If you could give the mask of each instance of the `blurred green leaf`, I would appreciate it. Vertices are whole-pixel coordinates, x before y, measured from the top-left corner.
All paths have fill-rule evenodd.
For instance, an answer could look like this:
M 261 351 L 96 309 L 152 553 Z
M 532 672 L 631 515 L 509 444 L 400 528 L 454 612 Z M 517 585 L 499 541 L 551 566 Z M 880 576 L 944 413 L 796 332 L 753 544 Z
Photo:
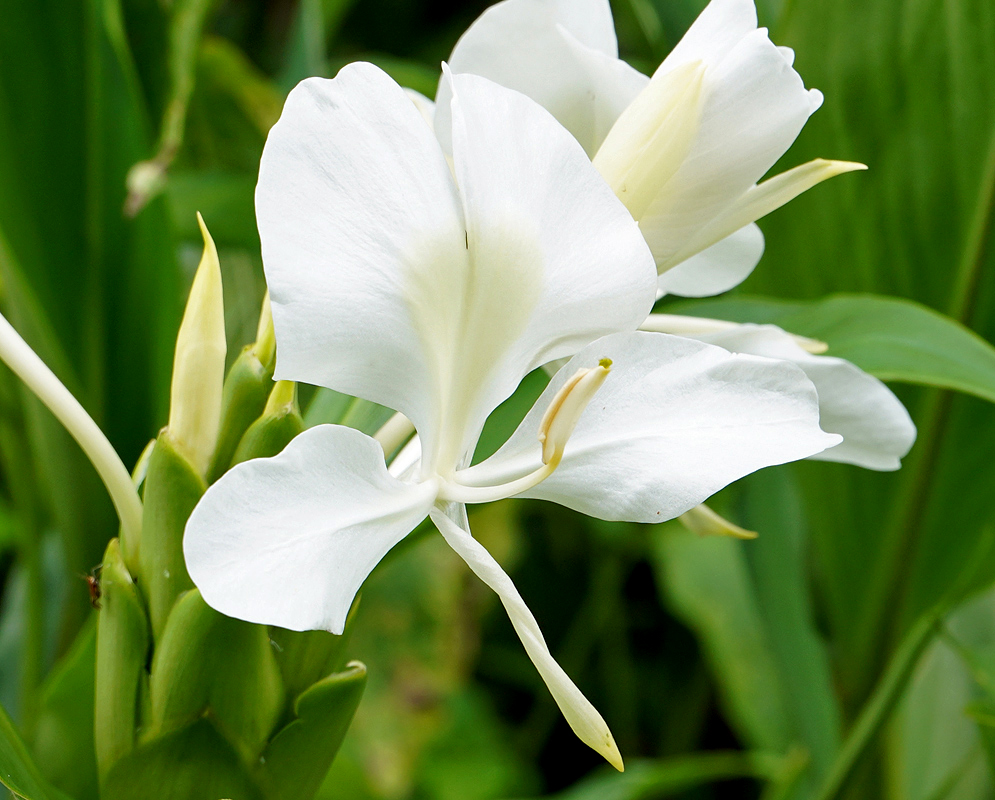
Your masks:
M 828 355 L 844 358 L 881 379 L 957 390 L 995 402 L 995 347 L 958 322 L 914 301 L 868 295 L 839 295 L 812 302 L 792 302 L 759 297 L 741 296 L 703 301 L 688 306 L 678 305 L 683 313 L 742 322 L 773 323 L 791 332 L 818 339 L 829 344 Z
M 710 667 L 719 684 L 724 707 L 731 726 L 748 746 L 778 753 L 786 752 L 791 739 L 783 687 L 758 604 L 753 582 L 739 541 L 725 537 L 698 537 L 675 521 L 648 529 L 652 537 L 651 559 L 668 604 L 675 615 L 696 632 L 707 654 Z
M 78 800 L 98 800 L 98 783 L 94 736 L 94 688 L 96 645 L 96 615 L 92 615 L 87 625 L 80 633 L 73 647 L 49 675 L 43 687 L 40 710 L 34 732 L 33 753 L 45 777 L 50 783 Z
M 14 796 L 26 800 L 68 800 L 66 796 L 48 786 L 41 775 L 5 710 L 0 706 L 0 783 L 9 789 Z
M 366 667 L 358 662 L 350 662 L 345 671 L 328 676 L 314 685 L 300 696 L 295 705 L 296 719 L 279 732 L 269 744 L 260 760 L 257 773 L 260 783 L 267 788 L 269 797 L 279 800 L 309 800 L 318 789 L 343 739 L 358 705 L 366 683 Z
M 639 760 L 627 764 L 624 774 L 602 770 L 568 790 L 552 796 L 548 800 L 651 800 L 679 795 L 699 787 L 726 780 L 748 777 L 766 779 L 776 774 L 780 765 L 780 759 L 759 754 L 714 752 L 686 755 L 657 761 Z
M 759 538 L 741 547 L 749 559 L 757 601 L 765 623 L 765 629 L 782 683 L 784 700 L 796 740 L 805 746 L 814 776 L 818 777 L 827 771 L 839 749 L 841 738 L 841 713 L 835 693 L 826 643 L 816 630 L 808 577 L 807 529 L 800 495 L 789 471 L 766 469 L 746 478 L 746 525 L 760 533 Z

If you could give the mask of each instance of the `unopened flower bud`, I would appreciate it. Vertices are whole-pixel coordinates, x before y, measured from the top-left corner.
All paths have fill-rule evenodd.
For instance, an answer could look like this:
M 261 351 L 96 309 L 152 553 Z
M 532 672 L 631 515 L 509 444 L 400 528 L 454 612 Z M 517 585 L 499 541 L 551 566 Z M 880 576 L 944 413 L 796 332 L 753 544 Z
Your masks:
M 198 219 L 204 240 L 204 252 L 193 282 L 176 343 L 170 398 L 169 431 L 200 475 L 205 475 L 217 440 L 220 419 L 226 350 L 221 272 L 216 247 L 199 212 Z

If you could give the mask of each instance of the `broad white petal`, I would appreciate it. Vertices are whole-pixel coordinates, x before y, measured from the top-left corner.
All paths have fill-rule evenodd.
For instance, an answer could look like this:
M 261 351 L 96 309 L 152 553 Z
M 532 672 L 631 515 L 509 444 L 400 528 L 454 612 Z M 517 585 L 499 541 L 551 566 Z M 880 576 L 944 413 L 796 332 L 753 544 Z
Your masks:
M 314 78 L 303 81 L 290 93 L 279 121 L 271 130 L 262 156 L 256 202 L 265 274 L 270 288 L 278 349 L 276 377 L 321 385 L 402 411 L 424 433 L 434 416 L 427 360 L 411 314 L 409 296 L 420 272 L 436 269 L 464 270 L 467 260 L 462 210 L 450 169 L 429 126 L 407 94 L 382 71 L 370 64 L 356 63 L 343 68 L 334 80 Z
M 812 100 L 801 80 L 780 51 L 769 40 L 763 28 L 745 35 L 721 60 L 707 67 L 700 121 L 695 143 L 682 165 L 639 220 L 661 272 L 698 251 L 687 252 L 687 244 L 696 238 L 698 232 L 713 220 L 762 177 L 794 141 L 811 112 Z M 676 79 L 679 69 L 655 75 L 653 81 Z M 724 237 L 720 236 L 701 246 L 698 250 Z M 746 220 L 729 233 L 753 220 Z
M 426 516 L 435 499 L 435 484 L 405 484 L 388 475 L 380 445 L 374 439 L 347 427 L 321 424 L 300 434 L 276 457 L 240 463 L 209 488 L 188 519 L 183 544 L 188 572 L 209 605 L 228 616 L 260 624 L 271 624 L 294 630 L 324 629 L 341 635 L 350 604 L 365 578 L 382 557 Z
M 875 470 L 894 470 L 900 468 L 900 459 L 906 455 L 916 438 L 916 428 L 904 406 L 882 382 L 845 360 L 828 356 L 812 355 L 799 346 L 791 335 L 776 326 L 744 324 L 728 330 L 695 336 L 699 340 L 713 343 L 731 351 L 789 360 L 797 363 L 814 383 L 818 392 L 822 427 L 825 431 L 841 434 L 844 442 L 811 457 L 817 459 L 849 463 Z
M 608 726 L 598 712 L 571 680 L 551 655 L 536 621 L 508 575 L 482 545 L 473 538 L 469 531 L 464 506 L 450 506 L 448 514 L 436 509 L 431 512 L 432 519 L 450 546 L 463 558 L 474 573 L 498 595 L 521 641 L 569 725 L 578 737 L 618 769 L 622 770 L 622 759 Z
M 453 163 L 464 211 L 467 263 L 441 262 L 419 274 L 410 299 L 418 333 L 432 357 L 430 368 L 436 381 L 439 417 L 430 428 L 452 433 L 433 441 L 419 428 L 428 465 L 450 470 L 474 444 L 487 414 L 512 393 L 526 373 L 546 362 L 572 353 L 605 333 L 638 328 L 655 299 L 656 276 L 652 258 L 634 221 L 594 168 L 576 140 L 541 107 L 523 95 L 474 75 L 444 76 L 453 82 Z
M 537 467 L 540 449 L 536 436 L 541 418 L 554 393 L 580 368 L 595 366 L 602 357 L 612 359 L 611 373 L 580 419 L 556 471 L 525 496 L 548 499 L 601 519 L 650 522 L 667 520 L 689 510 L 732 481 L 761 468 L 810 456 L 840 442 L 840 437 L 820 430 L 817 392 L 802 370 L 794 364 L 728 352 L 693 340 L 656 333 L 639 332 L 605 337 L 581 351 L 559 371 L 509 441 L 494 456 L 460 475 L 464 483 L 492 485 Z
M 751 223 L 660 275 L 659 280 L 659 295 L 672 294 L 687 297 L 703 297 L 719 294 L 737 286 L 750 275 L 762 256 L 764 249 L 764 237 L 759 227 Z
M 617 46 L 608 0 L 505 0 L 486 10 L 459 39 L 448 62 L 453 72 L 479 75 L 527 95 L 546 108 L 577 137 L 589 154 L 593 154 L 615 116 L 633 96 L 633 81 L 644 83 L 647 79 L 617 59 Z M 449 87 L 440 83 L 438 95 L 440 140 L 446 142 L 445 133 Z

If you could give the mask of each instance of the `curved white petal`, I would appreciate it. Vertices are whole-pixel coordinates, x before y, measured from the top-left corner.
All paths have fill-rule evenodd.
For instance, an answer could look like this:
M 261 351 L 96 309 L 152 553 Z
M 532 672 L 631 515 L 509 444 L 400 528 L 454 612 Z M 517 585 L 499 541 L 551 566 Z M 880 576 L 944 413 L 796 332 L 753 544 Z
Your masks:
M 770 41 L 764 28 L 748 32 L 716 61 L 706 61 L 704 93 L 697 137 L 682 166 L 660 191 L 657 199 L 639 219 L 661 272 L 693 254 L 685 247 L 705 225 L 718 216 L 763 176 L 794 141 L 812 110 L 812 98 L 785 57 Z M 652 81 L 676 80 L 683 73 L 664 62 Z
M 578 138 L 589 154 L 593 154 L 618 113 L 647 79 L 617 58 L 617 46 L 608 0 L 505 0 L 486 10 L 459 39 L 448 62 L 453 72 L 479 75 L 527 95 L 543 106 Z M 436 99 L 439 106 L 438 124 L 444 143 L 449 88 L 441 83 Z
M 565 381 L 579 369 L 592 366 L 605 357 L 612 360 L 611 373 L 580 419 L 557 470 L 524 496 L 548 499 L 601 519 L 650 522 L 667 520 L 689 510 L 729 483 L 760 468 L 810 456 L 840 442 L 840 437 L 820 430 L 818 400 L 814 387 L 796 364 L 736 354 L 697 341 L 655 333 L 636 332 L 605 337 L 584 349 L 559 371 L 508 442 L 490 459 L 460 474 L 464 483 L 495 484 L 534 469 L 540 458 L 536 434 L 544 409 Z
M 208 489 L 187 522 L 183 545 L 188 572 L 208 604 L 220 612 L 239 619 L 297 630 L 325 629 L 341 635 L 349 608 L 364 579 L 385 554 L 426 516 L 435 499 L 435 484 L 405 484 L 388 475 L 379 443 L 354 429 L 322 424 L 299 435 L 276 457 L 240 463 Z
M 799 346 L 792 336 L 776 326 L 744 324 L 722 331 L 694 336 L 732 351 L 790 360 L 799 365 L 813 382 L 818 392 L 822 426 L 824 430 L 843 435 L 843 442 L 811 457 L 816 459 L 849 463 L 875 470 L 894 470 L 900 468 L 900 459 L 907 454 L 916 438 L 916 428 L 904 406 L 881 381 L 842 359 L 810 354 Z
M 306 79 L 290 93 L 280 119 L 269 134 L 261 162 L 256 204 L 265 273 L 270 290 L 277 341 L 277 378 L 311 383 L 367 399 L 401 411 L 422 430 L 434 416 L 428 365 L 408 304 L 409 286 L 418 270 L 439 266 L 458 270 L 467 261 L 462 210 L 450 169 L 432 132 L 408 95 L 377 67 L 361 63 L 345 66 L 334 80 Z
M 473 538 L 466 523 L 465 506 L 451 506 L 448 510 L 459 522 L 437 509 L 431 512 L 432 519 L 448 543 L 464 560 L 475 574 L 498 595 L 522 643 L 572 730 L 585 743 L 601 755 L 619 770 L 623 769 L 621 756 L 610 731 L 600 714 L 579 690 L 551 655 L 536 621 L 508 575 L 482 545 Z
M 702 297 L 714 295 L 727 291 L 738 285 L 750 275 L 762 256 L 764 249 L 764 237 L 759 227 L 751 223 L 660 275 L 659 280 L 659 295 L 672 294 L 687 297 Z
M 452 431 L 445 438 L 431 439 L 419 426 L 428 465 L 450 470 L 474 444 L 487 415 L 515 389 L 526 373 L 545 362 L 571 354 L 605 333 L 638 328 L 654 301 L 656 278 L 652 258 L 634 221 L 598 174 L 578 143 L 546 111 L 525 96 L 473 75 L 444 76 L 453 82 L 453 164 L 465 216 L 466 267 L 441 262 L 419 274 L 409 301 L 436 380 L 439 417 L 431 429 Z

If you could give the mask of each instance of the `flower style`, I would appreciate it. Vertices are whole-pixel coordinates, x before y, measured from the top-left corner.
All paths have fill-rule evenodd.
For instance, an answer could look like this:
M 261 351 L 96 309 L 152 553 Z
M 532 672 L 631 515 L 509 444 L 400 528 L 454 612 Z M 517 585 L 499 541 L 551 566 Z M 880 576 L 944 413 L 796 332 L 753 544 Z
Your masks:
M 572 136 L 532 100 L 477 76 L 450 75 L 452 162 L 404 90 L 373 65 L 354 63 L 332 80 L 309 79 L 293 90 L 263 152 L 256 203 L 277 342 L 277 378 L 326 386 L 392 407 L 413 421 L 421 450 L 408 469 L 388 468 L 379 442 L 345 426 L 321 425 L 301 433 L 279 456 L 238 464 L 208 490 L 187 524 L 183 545 L 189 572 L 208 604 L 228 615 L 254 622 L 341 633 L 356 591 L 379 560 L 428 515 L 473 571 L 498 594 L 531 659 L 576 735 L 621 770 L 621 758 L 607 725 L 552 657 L 533 616 L 503 569 L 470 534 L 465 505 L 518 495 L 545 498 L 606 519 L 661 521 L 684 512 L 733 480 L 758 468 L 811 455 L 840 441 L 819 429 L 816 391 L 796 366 L 729 352 L 691 339 L 637 331 L 656 298 L 656 270 L 639 229 Z M 571 356 L 504 447 L 484 462 L 468 467 L 485 419 L 529 371 L 550 361 Z
M 815 160 L 757 184 L 795 139 L 808 118 L 823 103 L 820 91 L 805 89 L 789 48 L 775 46 L 758 26 L 754 0 L 713 0 L 650 79 L 617 58 L 617 47 L 608 0 L 504 0 L 485 11 L 458 41 L 450 59 L 451 70 L 485 76 L 536 99 L 573 133 L 637 221 L 656 259 L 660 293 L 697 297 L 721 293 L 741 283 L 758 263 L 764 248 L 763 236 L 755 221 L 826 178 L 865 167 L 851 162 Z M 916 429 L 903 405 L 881 382 L 844 360 L 817 355 L 826 348 L 799 347 L 798 338 L 772 326 L 737 326 L 721 321 L 653 314 L 642 329 L 694 337 L 738 352 L 790 360 L 800 365 L 818 387 L 824 430 L 842 434 L 845 442 L 814 457 L 881 470 L 897 469 L 916 438 Z M 446 139 L 448 84 L 441 82 L 434 122 Z
M 754 0 L 712 0 L 650 79 L 619 59 L 609 0 L 503 0 L 485 11 L 457 42 L 449 62 L 452 72 L 478 74 L 534 98 L 573 133 L 638 222 L 656 260 L 661 292 L 696 297 L 718 294 L 742 282 L 758 263 L 764 248 L 763 235 L 754 222 L 828 177 L 865 167 L 861 164 L 817 159 L 757 184 L 789 147 L 823 99 L 819 90 L 807 90 L 793 66 L 793 51 L 772 44 L 765 29 L 758 28 Z M 443 141 L 449 124 L 447 83 L 441 82 L 435 121 Z

